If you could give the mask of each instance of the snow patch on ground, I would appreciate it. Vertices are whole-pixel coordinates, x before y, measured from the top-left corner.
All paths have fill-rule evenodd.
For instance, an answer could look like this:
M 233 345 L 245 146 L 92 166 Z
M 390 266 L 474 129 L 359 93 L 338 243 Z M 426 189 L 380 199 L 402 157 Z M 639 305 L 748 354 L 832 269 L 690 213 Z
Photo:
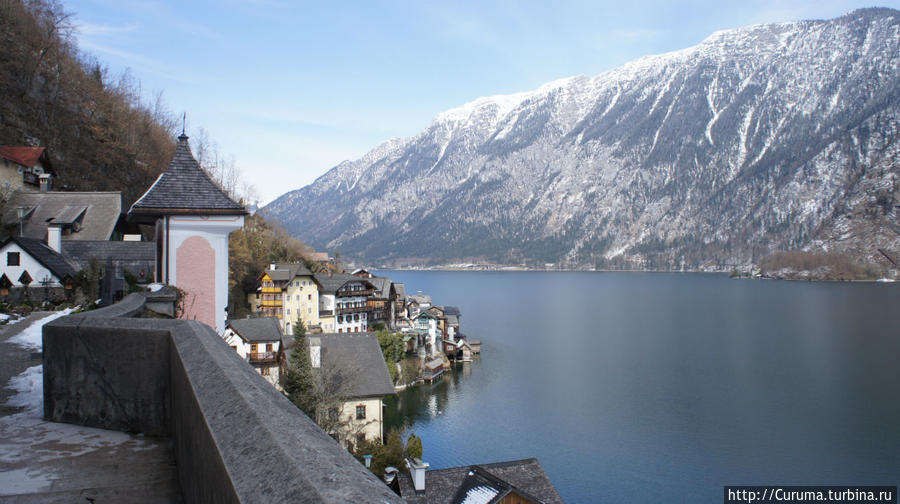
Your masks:
M 42 349 L 42 329 L 43 325 L 63 316 L 70 314 L 73 309 L 66 309 L 53 314 L 33 322 L 19 334 L 9 339 L 8 342 L 16 344 L 30 350 L 38 351 Z
M 24 414 L 30 417 L 38 418 L 42 418 L 43 414 L 43 380 L 42 365 L 38 365 L 29 368 L 19 375 L 12 377 L 6 387 L 16 392 L 7 400 L 6 405 L 25 408 Z

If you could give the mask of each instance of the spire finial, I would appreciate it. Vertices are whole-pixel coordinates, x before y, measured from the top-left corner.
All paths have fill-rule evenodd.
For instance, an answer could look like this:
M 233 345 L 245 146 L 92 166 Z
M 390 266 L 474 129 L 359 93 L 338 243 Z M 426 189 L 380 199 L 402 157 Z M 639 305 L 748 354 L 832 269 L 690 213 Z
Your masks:
M 187 140 L 188 138 L 185 132 L 186 130 L 186 112 L 183 113 L 182 128 L 182 132 L 180 136 L 178 138 L 183 141 L 183 140 Z

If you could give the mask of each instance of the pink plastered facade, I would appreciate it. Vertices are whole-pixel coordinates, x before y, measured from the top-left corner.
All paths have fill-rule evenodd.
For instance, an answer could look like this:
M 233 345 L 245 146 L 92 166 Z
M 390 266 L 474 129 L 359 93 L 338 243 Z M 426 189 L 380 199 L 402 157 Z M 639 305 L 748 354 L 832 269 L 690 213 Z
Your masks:
M 205 238 L 197 236 L 191 236 L 183 241 L 177 249 L 176 256 L 176 268 L 177 286 L 184 292 L 184 311 L 182 318 L 192 320 L 196 320 L 215 328 L 216 324 L 215 289 L 215 250 Z

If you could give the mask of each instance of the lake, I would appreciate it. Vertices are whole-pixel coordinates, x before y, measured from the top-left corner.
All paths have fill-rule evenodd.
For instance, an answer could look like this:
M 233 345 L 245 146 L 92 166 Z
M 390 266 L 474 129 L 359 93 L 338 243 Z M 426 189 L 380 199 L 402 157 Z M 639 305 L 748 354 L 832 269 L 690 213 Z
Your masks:
M 435 304 L 459 306 L 462 333 L 483 343 L 480 360 L 460 365 L 439 384 L 411 389 L 389 402 L 390 423 L 407 425 L 423 439 L 424 460 L 437 468 L 537 457 L 566 502 L 722 502 L 723 485 L 898 485 L 900 474 L 900 285 L 867 283 L 811 283 L 728 279 L 722 275 L 688 274 L 579 272 L 462 272 L 384 271 L 394 282 L 405 282 L 407 293 L 428 292 Z

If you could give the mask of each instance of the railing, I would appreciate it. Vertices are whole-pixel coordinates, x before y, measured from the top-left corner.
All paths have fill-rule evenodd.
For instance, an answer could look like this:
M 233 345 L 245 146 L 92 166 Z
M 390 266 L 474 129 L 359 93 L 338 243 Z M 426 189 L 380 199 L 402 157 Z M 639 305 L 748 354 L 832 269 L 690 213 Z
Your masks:
M 334 310 L 319 310 L 319 315 L 320 317 L 329 316 L 333 316 L 334 314 Z
M 337 308 L 337 314 L 356 313 L 361 313 L 371 311 L 367 306 L 363 306 L 359 307 L 341 307 Z
M 365 289 L 363 290 L 340 290 L 336 292 L 336 296 L 339 297 L 366 296 L 368 296 L 374 293 L 374 289 Z
M 277 358 L 277 352 L 262 352 L 258 353 L 249 353 L 249 359 L 251 363 L 266 362 L 274 362 Z

